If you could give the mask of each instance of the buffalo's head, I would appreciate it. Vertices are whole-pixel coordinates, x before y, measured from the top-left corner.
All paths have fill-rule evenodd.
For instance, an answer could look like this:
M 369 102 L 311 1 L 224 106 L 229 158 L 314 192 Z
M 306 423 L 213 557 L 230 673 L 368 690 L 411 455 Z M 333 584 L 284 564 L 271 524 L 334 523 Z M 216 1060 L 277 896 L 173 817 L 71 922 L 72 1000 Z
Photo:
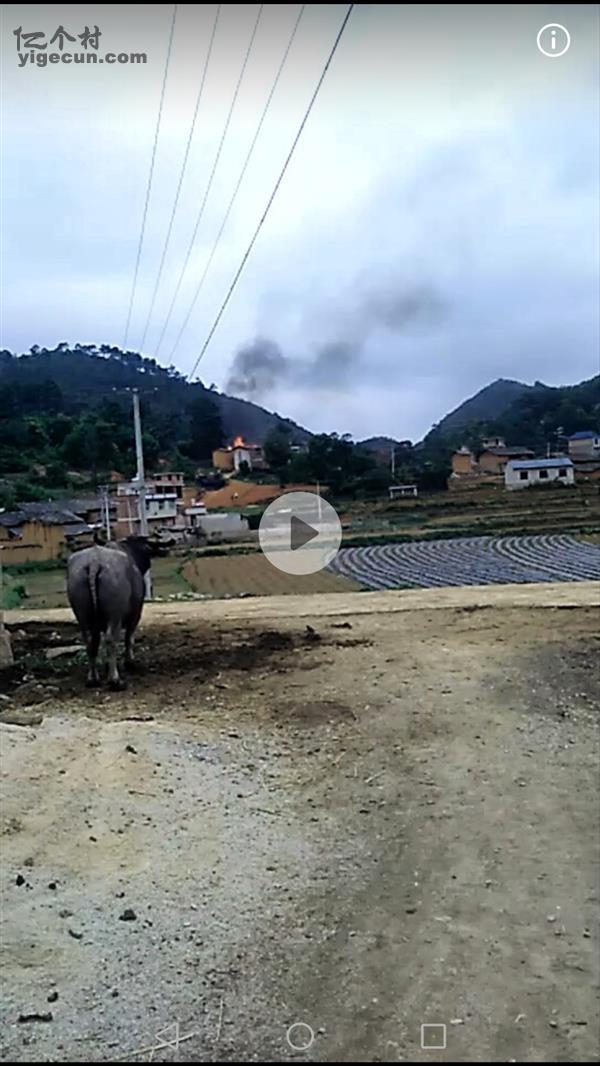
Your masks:
M 168 546 L 154 537 L 148 537 L 140 535 L 130 535 L 123 539 L 120 543 L 125 549 L 133 560 L 142 574 L 145 574 L 150 568 L 152 558 L 168 554 Z

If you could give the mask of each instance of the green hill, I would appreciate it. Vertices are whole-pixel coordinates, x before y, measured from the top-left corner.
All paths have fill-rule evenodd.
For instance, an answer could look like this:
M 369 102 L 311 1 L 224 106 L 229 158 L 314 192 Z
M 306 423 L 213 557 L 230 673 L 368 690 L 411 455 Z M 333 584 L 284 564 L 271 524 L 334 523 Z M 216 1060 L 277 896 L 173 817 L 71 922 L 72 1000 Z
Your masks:
M 539 454 L 544 454 L 548 444 L 553 449 L 566 448 L 566 437 L 577 431 L 587 429 L 600 431 L 600 375 L 576 385 L 552 387 L 537 382 L 532 386 L 500 379 L 478 393 L 444 418 L 425 436 L 423 447 L 430 450 L 450 450 L 465 443 L 475 449 L 483 436 L 498 435 L 505 437 L 507 445 L 526 445 Z
M 98 474 L 113 469 L 130 476 L 136 470 L 132 434 L 131 389 L 139 389 L 144 431 L 144 450 L 149 469 L 162 457 L 189 472 L 203 461 L 209 461 L 213 448 L 239 435 L 253 443 L 262 443 L 274 428 L 287 427 L 292 440 L 300 443 L 311 437 L 306 429 L 248 401 L 230 397 L 200 383 L 191 384 L 173 367 L 166 369 L 137 353 L 107 346 L 77 345 L 71 348 L 65 342 L 51 350 L 34 347 L 29 354 L 17 356 L 6 350 L 0 352 L 0 475 L 23 475 L 31 480 L 37 464 L 48 467 L 43 489 L 66 484 L 67 471 L 91 471 L 93 482 Z M 31 498 L 31 485 L 16 485 L 16 491 Z
M 529 386 L 520 382 L 507 379 L 498 379 L 485 387 L 468 399 L 447 415 L 437 424 L 436 428 L 442 435 L 447 436 L 458 430 L 476 423 L 495 420 L 502 416 L 515 401 L 538 388 L 545 388 L 545 386 Z

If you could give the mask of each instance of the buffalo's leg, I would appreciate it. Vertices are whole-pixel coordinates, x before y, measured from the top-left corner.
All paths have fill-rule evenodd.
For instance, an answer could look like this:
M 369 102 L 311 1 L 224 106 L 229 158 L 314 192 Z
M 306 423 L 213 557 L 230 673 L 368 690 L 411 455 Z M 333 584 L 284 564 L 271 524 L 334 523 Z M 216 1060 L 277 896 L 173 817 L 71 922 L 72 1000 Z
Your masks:
M 106 646 L 108 669 L 108 678 L 110 687 L 115 690 L 121 690 L 125 688 L 125 683 L 119 676 L 117 661 L 118 647 L 120 640 L 120 627 L 112 625 L 108 626 L 105 639 Z
M 135 657 L 134 652 L 135 634 L 133 629 L 127 628 L 125 632 L 125 666 L 127 670 L 135 670 Z
M 87 687 L 97 687 L 100 683 L 97 668 L 97 659 L 100 641 L 100 633 L 98 629 L 93 631 L 84 633 L 89 665 L 86 681 Z

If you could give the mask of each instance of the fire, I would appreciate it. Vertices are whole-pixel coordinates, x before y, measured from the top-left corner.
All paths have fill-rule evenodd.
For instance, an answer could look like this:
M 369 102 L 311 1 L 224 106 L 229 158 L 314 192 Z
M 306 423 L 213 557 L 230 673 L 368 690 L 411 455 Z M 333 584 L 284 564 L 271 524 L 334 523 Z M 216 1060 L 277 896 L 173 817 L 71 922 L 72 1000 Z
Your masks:
M 236 436 L 233 442 L 233 447 L 235 448 L 240 447 L 244 447 L 244 441 L 242 436 Z

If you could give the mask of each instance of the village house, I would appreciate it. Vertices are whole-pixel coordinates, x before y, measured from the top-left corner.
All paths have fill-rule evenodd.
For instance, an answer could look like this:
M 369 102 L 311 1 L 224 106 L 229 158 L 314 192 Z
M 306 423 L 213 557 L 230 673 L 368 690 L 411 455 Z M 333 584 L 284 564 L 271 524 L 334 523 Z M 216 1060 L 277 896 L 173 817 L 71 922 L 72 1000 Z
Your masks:
M 492 481 L 501 478 L 508 462 L 514 460 L 526 460 L 534 457 L 534 451 L 524 446 L 506 446 L 504 438 L 497 436 L 482 439 L 480 451 L 475 455 L 465 444 L 451 456 L 452 471 L 448 484 L 449 489 L 459 487 L 463 484 L 470 486 L 486 480 Z
M 102 497 L 97 496 L 81 497 L 60 501 L 56 501 L 56 505 L 78 515 L 82 521 L 95 530 L 103 529 L 105 525 L 105 503 Z M 108 495 L 107 499 L 110 527 L 115 523 L 117 514 L 117 507 L 114 495 Z
M 389 486 L 389 499 L 392 500 L 405 497 L 416 497 L 418 494 L 418 489 L 416 484 L 404 484 L 400 485 Z
M 568 453 L 573 463 L 576 480 L 600 480 L 600 434 L 592 430 L 583 430 L 575 433 L 568 438 Z
M 150 534 L 158 532 L 162 529 L 172 528 L 178 525 L 180 512 L 184 502 L 185 487 L 183 474 L 179 472 L 163 472 L 146 479 L 146 517 Z M 116 513 L 113 534 L 119 539 L 139 532 L 140 521 L 138 500 L 139 488 L 136 480 L 120 482 L 117 486 L 116 502 Z
M 4 546 L 3 557 L 5 565 L 17 565 L 21 563 L 47 561 L 61 558 L 70 551 L 92 544 L 97 531 L 103 528 L 103 502 L 98 496 L 77 499 L 27 502 L 18 503 L 14 512 L 0 511 L 0 543 Z M 109 501 L 109 514 L 113 522 L 116 516 L 116 503 Z
M 536 459 L 523 461 L 515 460 L 507 463 L 504 474 L 506 490 L 514 490 L 553 483 L 570 486 L 575 484 L 573 463 L 570 458 L 564 456 L 555 458 Z
M 584 430 L 575 433 L 568 438 L 568 448 L 569 456 L 574 462 L 578 460 L 600 460 L 600 434 L 592 430 Z
M 469 448 L 464 445 L 454 453 L 451 460 L 452 468 L 452 475 L 455 477 L 471 477 L 478 473 L 477 463 L 475 457 Z
M 183 507 L 183 512 L 186 528 L 191 531 L 195 531 L 202 528 L 201 523 L 201 518 L 207 514 L 206 504 L 202 500 L 192 499 L 187 506 Z
M 226 472 L 238 472 L 242 463 L 246 463 L 250 470 L 266 470 L 266 464 L 262 447 L 259 445 L 246 443 L 241 436 L 237 436 L 231 445 L 215 449 L 212 456 L 213 465 L 216 469 Z
M 484 451 L 493 448 L 505 447 L 505 438 L 498 436 L 491 436 L 482 439 L 481 444 L 481 449 Z
M 244 537 L 249 532 L 249 522 L 240 512 L 213 512 L 198 516 L 198 524 L 209 541 L 234 540 Z
M 492 446 L 484 447 L 477 457 L 478 470 L 483 474 L 503 475 L 507 462 L 517 460 L 526 460 L 534 457 L 534 452 L 529 448 L 522 446 L 506 446 L 504 442 Z
M 177 505 L 178 499 L 176 492 L 172 491 L 163 492 L 150 490 L 146 492 L 146 506 L 147 516 L 150 526 L 156 521 L 160 524 L 165 526 L 174 525 L 176 522 L 178 511 Z
M 169 495 L 174 493 L 177 499 L 182 499 L 185 487 L 183 472 L 164 472 L 153 476 L 150 481 L 154 492 L 158 494 L 165 494 Z
M 232 472 L 234 468 L 234 461 L 231 447 L 221 447 L 212 451 L 212 464 L 215 469 L 225 472 Z
M 27 517 L 22 511 L 17 512 L 0 512 L 0 546 L 3 566 L 20 565 L 25 563 L 50 561 L 62 558 L 67 553 L 67 540 L 64 529 L 64 520 L 50 516 Z M 75 520 L 77 516 L 69 516 Z

